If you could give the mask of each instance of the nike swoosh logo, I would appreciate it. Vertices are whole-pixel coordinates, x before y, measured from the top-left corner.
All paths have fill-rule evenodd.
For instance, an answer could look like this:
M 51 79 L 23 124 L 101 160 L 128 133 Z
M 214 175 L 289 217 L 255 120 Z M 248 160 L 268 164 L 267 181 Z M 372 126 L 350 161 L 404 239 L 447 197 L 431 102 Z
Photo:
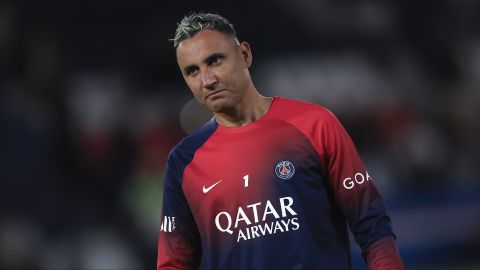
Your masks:
M 222 181 L 223 180 L 219 180 L 219 181 L 212 185 L 207 188 L 206 188 L 204 184 L 203 188 L 203 193 L 207 193 L 208 192 L 214 187 Z

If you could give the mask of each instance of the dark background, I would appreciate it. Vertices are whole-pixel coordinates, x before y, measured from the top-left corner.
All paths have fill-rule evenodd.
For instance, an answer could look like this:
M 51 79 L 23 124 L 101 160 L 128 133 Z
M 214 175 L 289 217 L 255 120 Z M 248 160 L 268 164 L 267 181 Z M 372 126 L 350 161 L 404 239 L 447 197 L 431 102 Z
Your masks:
M 349 132 L 385 200 L 397 234 L 399 247 L 408 269 L 480 269 L 480 161 L 478 157 L 480 128 L 480 3 L 474 0 L 412 1 L 349 0 L 185 1 L 77 1 L 0 1 L 0 269 L 151 269 L 155 267 L 165 159 L 173 145 L 208 118 L 209 114 L 195 103 L 179 72 L 171 42 L 177 22 L 190 10 L 219 12 L 234 24 L 240 39 L 250 41 L 254 56 L 252 75 L 258 89 L 265 95 L 277 95 L 310 101 L 327 107 L 337 115 Z M 354 269 L 366 269 L 356 246 L 352 244 Z

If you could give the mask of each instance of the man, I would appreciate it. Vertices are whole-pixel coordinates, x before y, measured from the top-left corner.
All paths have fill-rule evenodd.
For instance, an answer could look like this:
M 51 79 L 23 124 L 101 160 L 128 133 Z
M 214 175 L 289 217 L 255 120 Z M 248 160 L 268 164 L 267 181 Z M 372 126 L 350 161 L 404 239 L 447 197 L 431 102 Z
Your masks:
M 215 14 L 194 13 L 184 18 L 178 26 L 174 40 L 178 64 L 185 80 L 197 101 L 213 112 L 214 117 L 202 127 L 181 141 L 170 153 L 165 174 L 163 212 L 159 239 L 157 269 L 350 269 L 351 265 L 347 223 L 371 269 L 404 269 L 397 249 L 389 217 L 385 213 L 384 204 L 347 133 L 332 113 L 320 106 L 278 97 L 263 97 L 256 89 L 248 72 L 253 60 L 249 43 L 238 41 L 234 28 L 225 18 Z

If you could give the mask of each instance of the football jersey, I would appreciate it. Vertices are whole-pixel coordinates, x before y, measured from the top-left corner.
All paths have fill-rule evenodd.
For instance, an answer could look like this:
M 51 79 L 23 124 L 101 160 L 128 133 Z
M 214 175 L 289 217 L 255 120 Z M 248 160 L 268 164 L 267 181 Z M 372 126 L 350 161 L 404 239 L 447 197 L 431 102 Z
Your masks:
M 168 159 L 164 183 L 164 195 L 158 249 L 157 269 L 351 269 L 348 227 L 352 232 L 356 241 L 363 251 L 376 240 L 387 235 L 393 235 L 390 219 L 386 213 L 383 201 L 346 131 L 333 114 L 321 106 L 274 96 L 268 112 L 256 121 L 240 127 L 225 127 L 218 124 L 213 118 L 202 127 L 182 140 L 171 152 Z

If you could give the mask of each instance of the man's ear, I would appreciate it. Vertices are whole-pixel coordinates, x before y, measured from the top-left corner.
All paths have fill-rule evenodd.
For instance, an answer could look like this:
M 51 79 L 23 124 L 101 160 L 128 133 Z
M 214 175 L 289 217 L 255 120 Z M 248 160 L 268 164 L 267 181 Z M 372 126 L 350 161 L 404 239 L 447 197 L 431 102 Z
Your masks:
M 248 69 L 251 66 L 252 62 L 252 56 L 251 49 L 249 43 L 248 43 L 244 41 L 240 43 L 239 48 L 242 58 Z

